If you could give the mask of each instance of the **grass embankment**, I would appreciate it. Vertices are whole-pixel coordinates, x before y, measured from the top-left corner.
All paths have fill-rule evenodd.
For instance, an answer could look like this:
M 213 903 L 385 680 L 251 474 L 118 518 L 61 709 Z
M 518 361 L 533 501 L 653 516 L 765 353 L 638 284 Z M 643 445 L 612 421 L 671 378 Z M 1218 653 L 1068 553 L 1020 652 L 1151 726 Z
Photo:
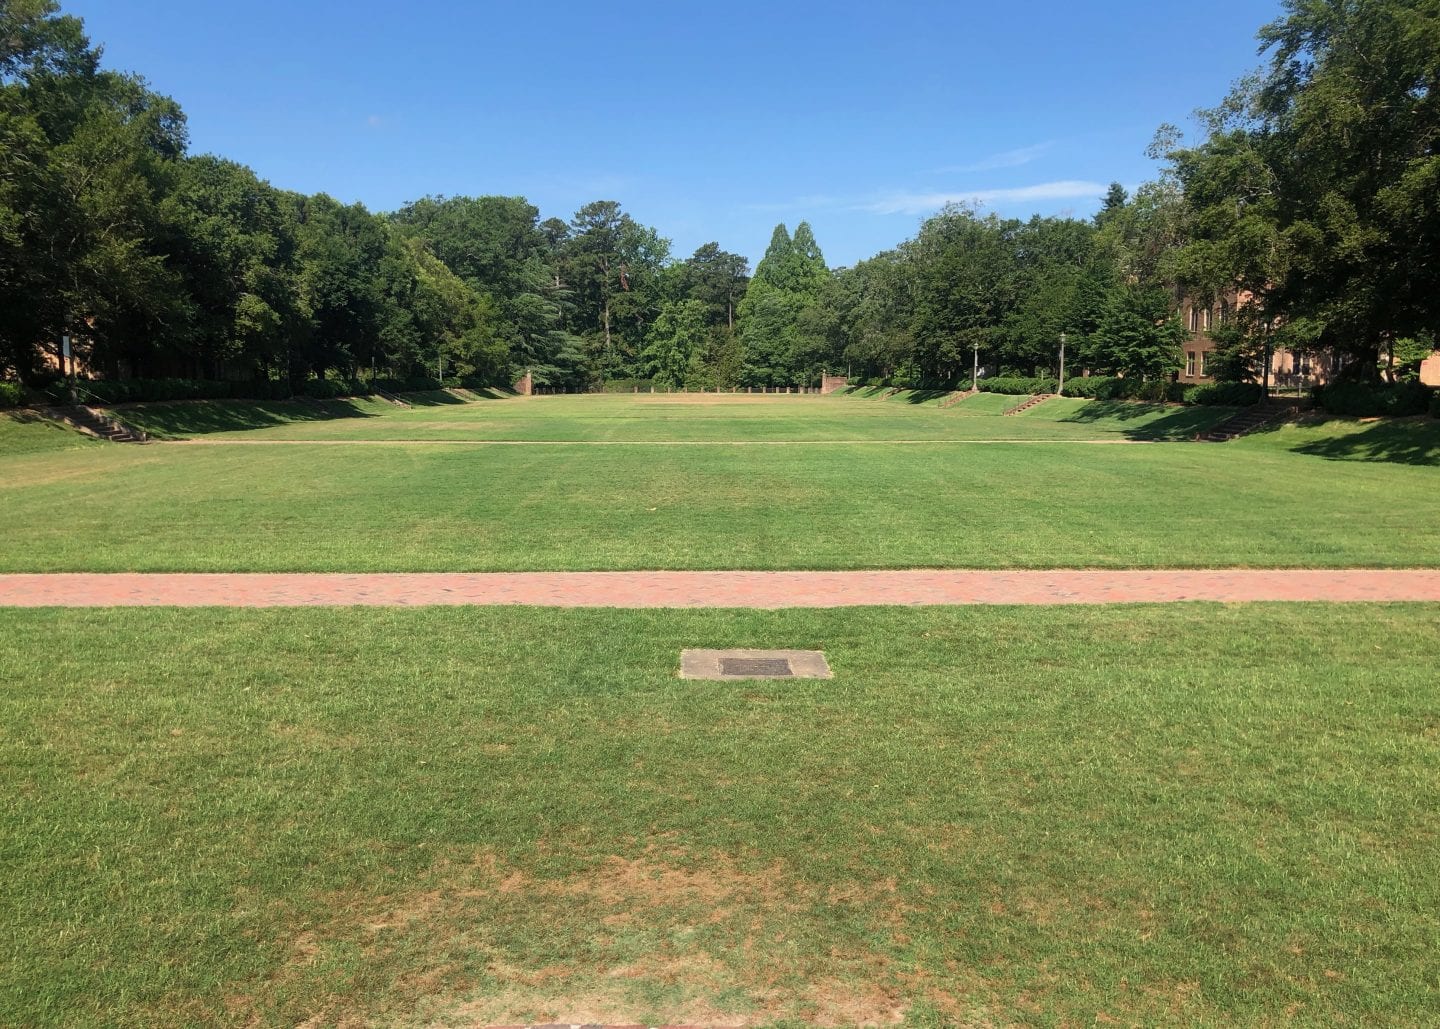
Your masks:
M 46 419 L 28 410 L 0 411 L 0 462 L 9 457 L 85 448 L 97 445 L 99 441 L 64 424 Z M 7 482 L 4 466 L 0 463 L 0 483 Z
M 1435 606 L 1180 605 L 1163 607 L 644 613 L 508 609 L 8 611 L 0 623 L 0 759 L 3 763 L 0 1024 L 477 1024 L 509 1022 L 884 1021 L 903 1012 L 914 1023 L 1422 1023 L 1440 1006 L 1434 972 L 1440 865 L 1440 610 Z M 714 684 L 674 678 L 681 646 L 823 647 L 835 680 Z

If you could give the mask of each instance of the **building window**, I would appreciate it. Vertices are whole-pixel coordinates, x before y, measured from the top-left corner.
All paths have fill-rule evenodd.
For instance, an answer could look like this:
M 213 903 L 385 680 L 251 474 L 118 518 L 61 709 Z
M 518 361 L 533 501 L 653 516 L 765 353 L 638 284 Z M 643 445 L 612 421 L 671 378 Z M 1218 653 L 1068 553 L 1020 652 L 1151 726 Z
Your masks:
M 1203 329 L 1207 332 L 1211 326 L 1211 311 L 1207 308 L 1202 311 Z
M 1200 366 L 1200 375 L 1207 376 L 1210 374 L 1208 369 L 1211 353 L 1210 351 L 1203 351 L 1200 356 L 1201 361 Z
M 1197 308 L 1192 305 L 1189 311 L 1189 331 L 1194 332 L 1199 331 L 1199 312 Z
M 1187 351 L 1186 374 L 1187 377 L 1194 377 L 1196 365 L 1196 351 Z

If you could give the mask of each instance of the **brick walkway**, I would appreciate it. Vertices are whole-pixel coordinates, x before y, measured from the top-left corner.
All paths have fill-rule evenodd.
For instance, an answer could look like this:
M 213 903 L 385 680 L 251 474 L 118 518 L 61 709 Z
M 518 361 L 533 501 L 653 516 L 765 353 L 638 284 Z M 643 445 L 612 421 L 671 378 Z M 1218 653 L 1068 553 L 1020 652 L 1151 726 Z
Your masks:
M 1231 570 L 1003 571 L 918 570 L 817 572 L 703 572 L 186 574 L 0 574 L 0 606 L 316 606 L 529 605 L 557 607 L 688 608 L 733 607 L 767 609 L 794 607 L 826 608 L 866 605 L 1082 604 L 1194 601 L 1440 601 L 1440 570 Z
M 198 447 L 337 446 L 377 446 L 382 447 L 423 445 L 505 447 L 760 447 L 886 445 L 924 446 L 980 446 L 1001 444 L 1107 446 L 1149 445 L 1161 442 L 1192 442 L 1188 440 L 1159 440 L 1120 438 L 1078 439 L 1053 438 L 917 439 L 876 439 L 756 440 L 547 440 L 413 438 L 395 439 L 196 439 L 153 441 L 148 445 Z

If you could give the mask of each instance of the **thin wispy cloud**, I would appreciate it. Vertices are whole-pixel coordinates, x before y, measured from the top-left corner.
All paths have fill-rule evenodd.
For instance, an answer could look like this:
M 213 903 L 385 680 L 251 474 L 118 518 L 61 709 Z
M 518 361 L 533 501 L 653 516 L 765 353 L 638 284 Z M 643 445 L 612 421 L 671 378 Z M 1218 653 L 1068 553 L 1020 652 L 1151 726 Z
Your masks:
M 902 214 L 923 214 L 938 210 L 949 204 L 973 204 L 985 206 L 996 206 L 1028 202 L 1097 198 L 1103 196 L 1107 187 L 1095 182 L 1080 180 L 1058 180 L 1029 186 L 1002 188 L 947 191 L 910 192 L 895 192 L 853 205 L 852 209 L 883 215 Z
M 1047 141 L 1038 144 L 997 153 L 972 163 L 951 166 L 935 169 L 935 173 L 978 172 L 1020 167 L 1030 163 L 1042 156 L 1056 145 L 1052 141 Z

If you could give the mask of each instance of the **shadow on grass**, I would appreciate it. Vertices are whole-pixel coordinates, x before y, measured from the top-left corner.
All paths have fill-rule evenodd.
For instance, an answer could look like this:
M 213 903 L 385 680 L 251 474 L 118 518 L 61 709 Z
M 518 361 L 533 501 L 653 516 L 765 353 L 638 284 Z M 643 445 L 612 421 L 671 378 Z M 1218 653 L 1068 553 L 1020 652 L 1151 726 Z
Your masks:
M 932 390 L 918 390 L 911 390 L 905 398 L 906 402 L 913 404 L 922 404 L 934 400 L 947 397 L 954 391 L 946 389 Z
M 360 407 L 352 399 L 319 401 L 312 400 L 270 401 L 206 401 L 128 406 L 116 412 L 125 423 L 140 428 L 155 438 L 172 439 L 217 432 L 245 431 L 299 422 L 324 421 L 345 418 L 369 418 L 377 415 Z
M 400 398 L 407 402 L 413 407 L 431 407 L 461 405 L 468 403 L 465 399 L 445 390 L 409 392 L 399 394 Z
M 1208 406 L 1179 406 L 1150 404 L 1126 401 L 1109 401 L 1095 400 L 1087 403 L 1076 412 L 1057 421 L 1074 424 L 1087 424 L 1105 421 L 1123 424 L 1143 419 L 1143 423 L 1122 428 L 1121 434 L 1129 439 L 1159 441 L 1191 440 L 1197 434 L 1219 424 L 1235 412 L 1236 408 Z
M 94 438 L 63 422 L 48 417 L 38 411 L 26 408 L 0 410 L 0 455 L 9 456 L 88 445 L 97 442 Z
M 1365 425 L 1359 430 L 1299 444 L 1291 448 L 1292 452 L 1338 461 L 1373 461 L 1426 466 L 1440 466 L 1440 420 L 1420 416 L 1412 418 L 1383 419 Z M 1330 421 L 1330 425 L 1346 425 L 1354 423 Z

